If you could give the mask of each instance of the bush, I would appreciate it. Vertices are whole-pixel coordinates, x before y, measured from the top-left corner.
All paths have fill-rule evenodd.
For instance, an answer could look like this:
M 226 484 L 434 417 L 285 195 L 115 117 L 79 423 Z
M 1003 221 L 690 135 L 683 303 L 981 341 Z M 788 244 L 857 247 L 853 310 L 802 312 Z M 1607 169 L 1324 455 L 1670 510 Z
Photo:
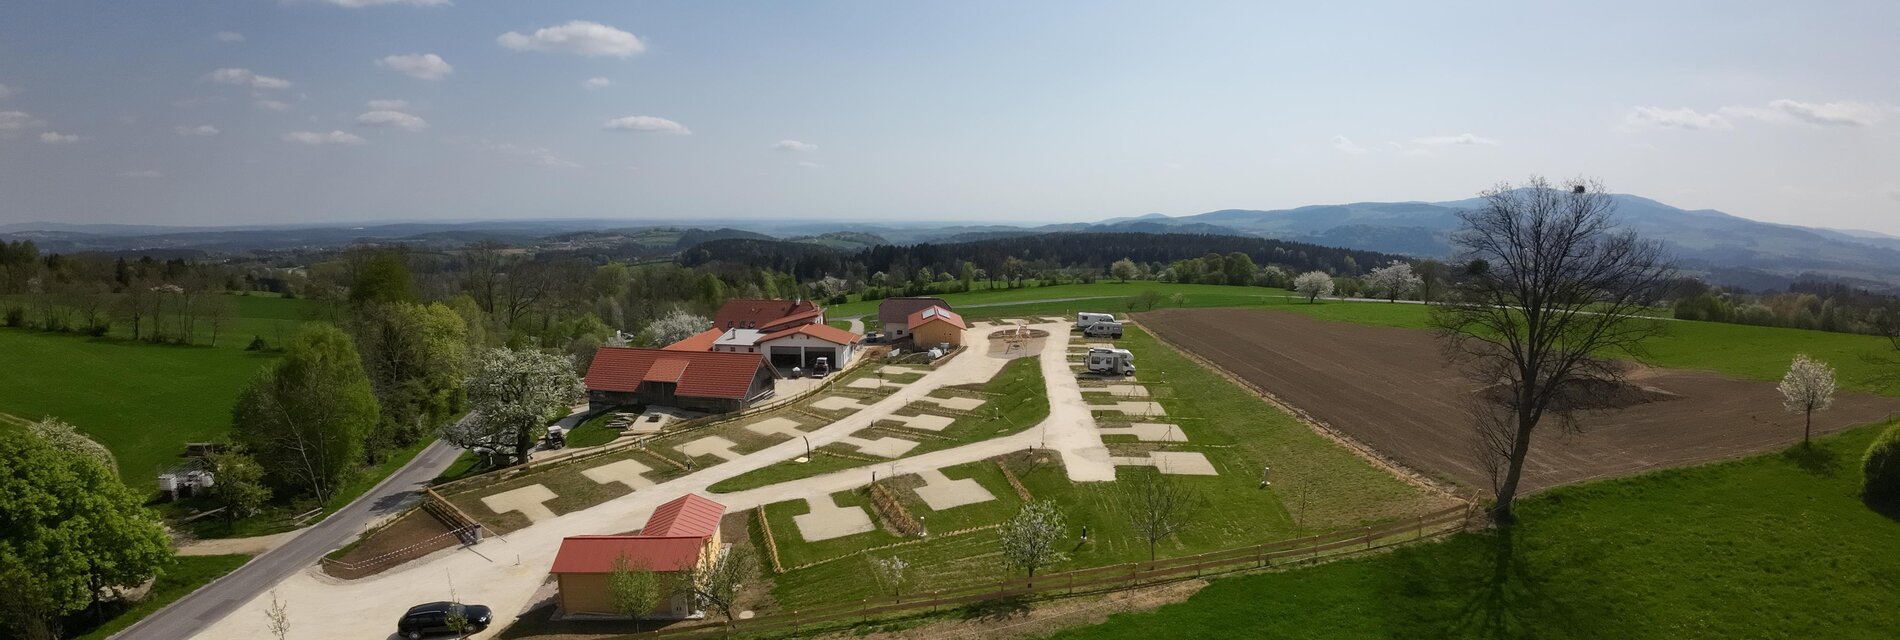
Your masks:
M 1870 503 L 1900 506 L 1900 422 L 1890 426 L 1870 446 L 1865 456 L 1863 465 L 1864 473 L 1863 497 Z
M 246 351 L 265 351 L 269 349 L 268 343 L 260 336 L 254 336 L 253 340 L 246 346 Z
M 25 319 L 25 312 L 24 308 L 14 307 L 6 310 L 4 318 L 4 325 L 11 327 L 19 327 L 24 325 Z

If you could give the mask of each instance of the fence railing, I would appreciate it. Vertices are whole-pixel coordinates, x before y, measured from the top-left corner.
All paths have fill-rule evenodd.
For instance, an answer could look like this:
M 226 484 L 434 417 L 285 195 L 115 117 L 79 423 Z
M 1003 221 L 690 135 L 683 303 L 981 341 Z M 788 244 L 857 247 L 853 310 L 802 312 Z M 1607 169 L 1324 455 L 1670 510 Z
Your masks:
M 893 614 L 908 614 L 954 608 L 986 602 L 1034 596 L 1055 597 L 1112 591 L 1195 577 L 1249 570 L 1367 551 L 1401 543 L 1465 530 L 1475 511 L 1470 503 L 1390 523 L 1148 562 L 1129 563 L 1005 580 L 999 582 L 896 596 L 881 596 L 858 601 L 781 612 L 739 621 L 673 627 L 623 636 L 629 638 L 662 637 L 688 637 L 742 632 L 795 631 L 806 627 Z

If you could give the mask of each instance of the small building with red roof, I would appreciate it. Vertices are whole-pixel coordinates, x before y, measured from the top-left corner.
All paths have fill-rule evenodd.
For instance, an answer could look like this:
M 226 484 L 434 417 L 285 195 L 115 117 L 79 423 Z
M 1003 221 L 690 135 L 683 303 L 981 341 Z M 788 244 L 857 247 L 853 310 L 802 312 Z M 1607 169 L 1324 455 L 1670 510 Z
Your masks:
M 688 494 L 656 508 L 638 534 L 628 535 L 595 535 L 573 536 L 564 539 L 550 570 L 559 586 L 558 600 L 562 615 L 624 615 L 614 610 L 608 578 L 617 568 L 680 575 L 712 566 L 724 551 L 720 533 L 720 521 L 725 511 L 724 505 L 695 494 Z M 684 618 L 694 614 L 693 599 L 683 594 L 676 594 L 661 603 L 648 617 Z
M 969 325 L 957 314 L 944 307 L 932 306 L 912 313 L 907 319 L 906 326 L 914 345 L 921 350 L 941 345 L 958 346 L 962 345 L 962 335 Z
M 931 307 L 952 308 L 947 302 L 935 297 L 891 297 L 881 300 L 878 309 L 878 322 L 888 339 L 894 341 L 909 336 L 908 319 L 917 312 Z
M 791 324 L 777 323 L 781 328 L 769 331 L 749 328 L 713 328 L 664 347 L 668 351 L 706 351 L 764 355 L 768 363 L 782 375 L 790 375 L 795 367 L 802 372 L 818 371 L 821 359 L 828 370 L 842 370 L 850 363 L 863 341 L 861 334 L 819 323 L 796 322 Z
M 598 349 L 585 378 L 590 408 L 597 410 L 629 405 L 655 405 L 718 413 L 737 411 L 769 398 L 774 394 L 779 375 L 760 353 L 737 353 L 609 346 Z

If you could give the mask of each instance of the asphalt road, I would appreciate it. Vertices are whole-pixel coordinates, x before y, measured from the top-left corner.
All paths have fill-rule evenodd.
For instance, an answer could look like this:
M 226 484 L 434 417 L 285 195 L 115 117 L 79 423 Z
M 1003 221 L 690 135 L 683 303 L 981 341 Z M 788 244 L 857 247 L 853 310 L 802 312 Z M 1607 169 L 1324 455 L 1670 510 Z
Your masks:
M 411 493 L 424 486 L 454 462 L 460 453 L 460 449 L 444 441 L 437 441 L 424 449 L 407 465 L 362 496 L 282 545 L 260 555 L 245 565 L 147 617 L 112 637 L 129 640 L 173 640 L 190 637 L 209 624 L 222 618 L 287 577 L 317 562 L 322 556 L 346 543 L 372 520 L 401 508 Z

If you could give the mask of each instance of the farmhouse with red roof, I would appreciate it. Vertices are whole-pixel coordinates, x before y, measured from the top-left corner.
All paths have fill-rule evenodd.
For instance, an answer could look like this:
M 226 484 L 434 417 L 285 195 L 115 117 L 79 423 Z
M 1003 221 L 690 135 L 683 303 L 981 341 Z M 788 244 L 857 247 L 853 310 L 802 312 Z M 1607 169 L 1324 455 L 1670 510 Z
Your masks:
M 720 521 L 726 509 L 722 504 L 694 494 L 688 494 L 656 508 L 643 528 L 635 535 L 570 536 L 563 540 L 550 571 L 558 583 L 561 615 L 621 615 L 613 609 L 608 577 L 618 566 L 661 573 L 678 574 L 709 566 L 718 560 L 724 549 L 720 535 Z M 649 617 L 686 618 L 694 613 L 692 599 L 684 594 L 676 594 L 661 603 Z
M 597 410 L 626 405 L 656 405 L 719 413 L 741 410 L 773 395 L 779 374 L 767 363 L 763 354 L 620 347 L 600 347 L 584 378 L 590 407 Z
M 757 299 L 734 299 L 726 302 L 714 315 L 712 328 L 724 330 L 739 329 L 750 329 L 767 332 L 808 324 L 825 324 L 824 310 L 807 300 Z
M 701 351 L 760 354 L 782 375 L 790 375 L 795 367 L 802 372 L 843 369 L 849 364 L 863 340 L 861 335 L 824 324 L 823 310 L 806 301 L 740 299 L 727 302 L 715 317 L 714 327 L 664 347 L 670 351 Z
M 961 316 L 943 306 L 931 306 L 912 313 L 907 319 L 906 326 L 914 344 L 919 348 L 927 348 L 942 345 L 958 346 L 962 344 L 962 332 L 969 327 Z

